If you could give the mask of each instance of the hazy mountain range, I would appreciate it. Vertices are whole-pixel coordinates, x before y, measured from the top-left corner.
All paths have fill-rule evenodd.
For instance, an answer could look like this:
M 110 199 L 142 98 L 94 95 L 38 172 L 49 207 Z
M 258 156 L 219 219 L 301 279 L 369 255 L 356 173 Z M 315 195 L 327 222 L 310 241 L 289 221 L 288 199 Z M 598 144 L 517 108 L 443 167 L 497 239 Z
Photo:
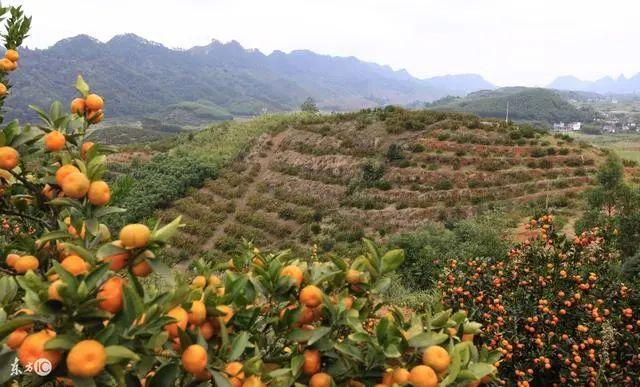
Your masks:
M 480 76 L 472 74 L 442 76 L 428 79 L 417 79 L 404 70 L 395 71 L 389 67 L 362 61 L 353 57 L 334 57 L 303 50 L 286 53 L 279 51 L 266 55 L 257 50 L 244 49 L 237 41 L 222 43 L 214 40 L 208 45 L 182 50 L 171 49 L 132 34 L 118 35 L 105 43 L 85 35 L 65 39 L 46 49 L 23 49 L 21 53 L 20 70 L 11 75 L 11 82 L 17 87 L 9 101 L 10 116 L 22 118 L 33 116 L 24 108 L 31 103 L 47 106 L 54 99 L 68 101 L 75 96 L 71 86 L 78 74 L 82 74 L 95 90 L 104 95 L 111 117 L 128 116 L 137 117 L 150 115 L 176 117 L 199 114 L 203 120 L 222 119 L 234 115 L 250 115 L 266 111 L 283 111 L 297 109 L 307 97 L 313 97 L 324 110 L 350 110 L 389 104 L 407 104 L 417 101 L 431 101 L 449 95 L 464 95 L 470 92 L 495 87 Z
M 587 81 L 581 80 L 573 76 L 562 76 L 553 81 L 548 87 L 553 89 L 578 91 L 593 92 L 603 94 L 627 94 L 640 93 L 640 73 L 628 78 L 622 75 L 615 79 L 609 76 L 601 78 L 595 81 Z

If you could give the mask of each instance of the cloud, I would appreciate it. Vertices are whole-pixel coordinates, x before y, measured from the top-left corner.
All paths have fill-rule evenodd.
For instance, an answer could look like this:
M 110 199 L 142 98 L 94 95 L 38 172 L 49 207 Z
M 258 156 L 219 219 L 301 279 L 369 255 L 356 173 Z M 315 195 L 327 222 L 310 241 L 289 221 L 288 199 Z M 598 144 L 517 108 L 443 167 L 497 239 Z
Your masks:
M 640 10 L 640 3 L 622 0 L 596 1 L 559 0 L 519 1 L 495 0 L 275 0 L 271 1 L 223 0 L 127 0 L 39 1 L 6 1 L 10 4 L 23 4 L 26 11 L 34 16 L 34 29 L 26 45 L 43 48 L 63 38 L 84 33 L 105 41 L 117 34 L 132 32 L 171 47 L 187 47 L 206 44 L 213 38 L 225 41 L 235 39 L 247 48 L 257 48 L 266 53 L 276 50 L 308 49 L 325 54 L 349 56 L 406 69 L 414 75 L 422 77 L 452 73 L 480 73 L 493 82 L 503 85 L 544 85 L 559 75 L 571 74 L 587 79 L 595 79 L 603 75 L 634 74 L 640 71 L 640 50 L 635 49 L 640 31 L 640 24 L 636 20 Z

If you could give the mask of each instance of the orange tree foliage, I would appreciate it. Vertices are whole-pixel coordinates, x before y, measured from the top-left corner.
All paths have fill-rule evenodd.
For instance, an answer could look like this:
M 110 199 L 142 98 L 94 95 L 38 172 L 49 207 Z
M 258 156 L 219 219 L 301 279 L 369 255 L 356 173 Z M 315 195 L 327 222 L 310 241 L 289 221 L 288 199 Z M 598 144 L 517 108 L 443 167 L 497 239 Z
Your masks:
M 447 305 L 469 309 L 472 317 L 485 325 L 484 333 L 491 338 L 490 347 L 501 351 L 505 359 L 500 368 L 500 376 L 509 380 L 517 380 L 521 384 L 545 385 L 553 383 L 579 385 L 638 385 L 640 381 L 640 314 L 637 291 L 621 280 L 619 272 L 620 258 L 616 250 L 610 250 L 599 229 L 595 229 L 570 239 L 555 230 L 551 215 L 532 220 L 528 226 L 534 233 L 534 237 L 513 248 L 508 256 L 496 259 L 473 259 L 462 261 L 452 260 L 439 284 L 446 293 Z
M 0 271 L 0 385 L 12 380 L 20 385 L 141 386 L 206 385 L 213 381 L 217 386 L 288 386 L 298 383 L 313 386 L 410 383 L 416 386 L 476 385 L 493 377 L 500 357 L 496 350 L 478 349 L 470 340 L 481 326 L 468 320 L 465 311 L 454 312 L 435 305 L 422 315 L 407 313 L 385 304 L 381 295 L 390 284 L 390 276 L 405 258 L 401 250 L 382 251 L 370 241 L 365 241 L 369 253 L 351 260 L 294 259 L 285 253 L 265 254 L 250 248 L 221 267 L 211 267 L 197 260 L 192 283 L 176 278 L 158 257 L 180 224 L 180 218 L 163 227 L 131 224 L 112 234 L 104 219 L 124 210 L 110 206 L 110 186 L 101 179 L 107 171 L 105 154 L 110 149 L 84 140 L 104 114 L 105 103 L 79 76 L 76 85 L 79 96 L 71 102 L 69 113 L 57 102 L 47 111 L 34 107 L 43 122 L 37 126 L 22 126 L 14 121 L 3 127 L 0 136 L 0 160 L 2 191 L 0 212 L 32 231 L 3 237 Z M 29 19 L 12 7 L 7 36 L 7 69 L 14 69 L 20 54 L 14 50 L 28 30 Z M 140 279 L 155 274 L 157 282 Z

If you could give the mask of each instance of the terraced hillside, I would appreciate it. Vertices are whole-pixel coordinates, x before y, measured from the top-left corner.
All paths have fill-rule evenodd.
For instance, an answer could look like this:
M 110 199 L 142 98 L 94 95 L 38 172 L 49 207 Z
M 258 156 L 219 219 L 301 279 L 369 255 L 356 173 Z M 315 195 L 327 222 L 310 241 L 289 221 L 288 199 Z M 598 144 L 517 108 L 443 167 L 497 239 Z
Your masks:
M 468 216 L 483 208 L 520 206 L 535 203 L 558 208 L 568 205 L 573 197 L 591 184 L 590 176 L 601 156 L 598 150 L 576 143 L 569 137 L 551 136 L 527 127 L 520 127 L 465 114 L 416 111 L 389 108 L 327 116 L 310 116 L 302 120 L 292 120 L 277 131 L 264 134 L 257 140 L 249 153 L 222 171 L 218 177 L 156 215 L 167 220 L 180 213 L 185 214 L 187 226 L 173 248 L 175 261 L 202 255 L 215 259 L 225 259 L 226 253 L 237 248 L 236 241 L 246 238 L 258 246 L 267 245 L 274 247 L 317 244 L 320 249 L 339 251 L 366 236 L 383 239 L 397 233 L 413 229 L 431 220 L 445 221 Z

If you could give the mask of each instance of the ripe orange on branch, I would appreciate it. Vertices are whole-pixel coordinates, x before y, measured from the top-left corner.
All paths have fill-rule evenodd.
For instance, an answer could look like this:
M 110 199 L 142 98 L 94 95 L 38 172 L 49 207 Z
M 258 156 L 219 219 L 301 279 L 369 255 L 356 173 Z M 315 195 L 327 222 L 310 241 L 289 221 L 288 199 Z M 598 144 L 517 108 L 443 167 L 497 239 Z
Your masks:
M 52 152 L 62 151 L 65 147 L 66 141 L 65 136 L 61 132 L 57 131 L 52 131 L 45 135 L 44 140 L 46 150 Z
M 13 170 L 18 164 L 20 155 L 14 148 L 7 146 L 2 146 L 0 149 L 0 168 L 6 170 Z
M 56 332 L 49 330 L 44 330 L 34 333 L 26 337 L 18 349 L 17 353 L 20 364 L 24 367 L 35 364 L 36 360 L 44 358 L 50 362 L 53 368 L 55 368 L 61 359 L 61 354 L 56 351 L 51 351 L 45 350 L 45 344 L 56 336 Z
M 103 108 L 104 107 L 104 103 L 103 98 L 96 94 L 90 94 L 86 96 L 85 102 L 86 108 L 91 111 L 97 111 Z
M 83 340 L 74 345 L 69 352 L 67 356 L 66 363 L 70 374 L 83 378 L 91 378 L 96 376 L 102 372 L 105 367 L 107 358 L 107 353 L 103 345 L 99 342 L 95 340 Z
M 79 172 L 72 172 L 65 177 L 62 183 L 62 189 L 65 195 L 71 198 L 80 199 L 84 197 L 87 193 L 89 191 L 90 183 L 89 179 L 83 173 Z
M 88 192 L 88 199 L 90 203 L 96 206 L 104 206 L 109 202 L 111 198 L 111 194 L 110 189 L 107 183 L 102 180 L 91 182 Z
M 142 224 L 129 224 L 122 228 L 120 232 L 120 240 L 122 244 L 125 248 L 138 248 L 145 247 L 148 243 L 150 239 L 151 232 L 147 226 Z
M 186 348 L 181 357 L 183 368 L 188 372 L 195 375 L 200 373 L 205 370 L 207 362 L 207 354 L 206 349 L 202 346 L 197 344 L 193 344 Z
M 301 290 L 299 298 L 301 303 L 306 306 L 312 308 L 319 306 L 322 302 L 322 296 L 323 294 L 321 289 L 314 285 L 309 285 Z

